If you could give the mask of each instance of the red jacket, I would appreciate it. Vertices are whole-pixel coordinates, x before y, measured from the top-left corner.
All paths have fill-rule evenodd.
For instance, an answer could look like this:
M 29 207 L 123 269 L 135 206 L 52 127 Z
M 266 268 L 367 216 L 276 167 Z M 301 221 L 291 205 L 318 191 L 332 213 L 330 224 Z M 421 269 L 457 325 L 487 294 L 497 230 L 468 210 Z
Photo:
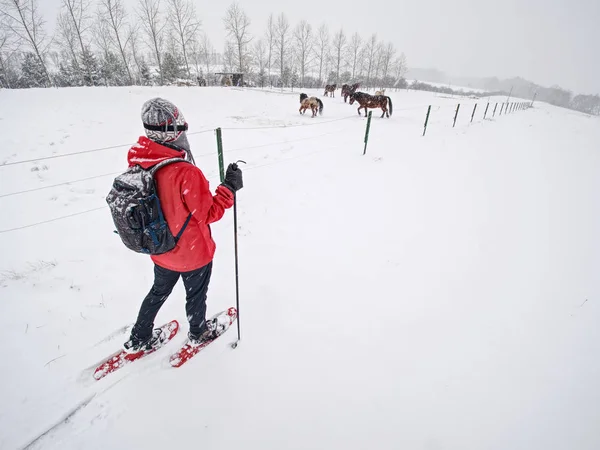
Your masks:
M 227 187 L 219 186 L 214 197 L 209 188 L 209 184 L 200 169 L 191 164 L 182 162 L 171 164 L 158 170 L 155 175 L 158 193 L 164 215 L 170 230 L 174 237 L 179 232 L 191 211 L 192 218 L 175 248 L 164 254 L 151 256 L 152 260 L 161 267 L 178 272 L 186 272 L 198 269 L 212 261 L 216 247 L 211 235 L 210 224 L 221 219 L 225 210 L 233 206 L 233 195 Z M 142 135 L 134 146 L 129 150 L 128 157 L 129 166 L 139 165 L 147 169 L 166 159 L 184 157 L 186 153 L 161 145 Z

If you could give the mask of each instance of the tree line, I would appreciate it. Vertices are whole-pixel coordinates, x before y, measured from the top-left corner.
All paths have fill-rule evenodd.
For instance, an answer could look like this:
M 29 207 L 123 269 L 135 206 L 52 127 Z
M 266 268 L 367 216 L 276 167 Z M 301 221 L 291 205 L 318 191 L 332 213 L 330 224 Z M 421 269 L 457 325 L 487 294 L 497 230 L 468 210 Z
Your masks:
M 535 96 L 536 100 L 548 103 L 556 106 L 568 108 L 595 115 L 600 115 L 600 95 L 578 94 L 574 93 L 557 85 L 545 87 L 519 77 L 514 77 L 509 79 L 501 80 L 495 77 L 478 79 L 473 85 L 491 91 L 501 91 L 509 93 L 517 97 L 531 99 Z
M 318 87 L 326 83 L 360 82 L 365 87 L 388 87 L 401 84 L 407 68 L 405 55 L 398 52 L 393 44 L 380 41 L 375 33 L 365 40 L 357 33 L 348 36 L 343 29 L 331 32 L 325 23 L 316 28 L 304 19 L 293 26 L 284 13 L 269 16 L 265 30 L 255 33 L 251 28 L 251 21 L 239 3 L 235 2 L 227 8 L 222 21 L 227 38 L 223 52 L 217 52 L 207 35 L 202 30 L 199 16 L 192 0 L 139 0 L 131 12 L 127 10 L 123 0 L 62 0 L 53 35 L 47 32 L 45 19 L 39 9 L 39 0 L 0 0 L 0 87 L 15 88 L 62 86 L 89 86 L 164 85 L 181 80 L 204 83 L 214 81 L 213 72 L 242 72 L 246 81 L 257 85 Z

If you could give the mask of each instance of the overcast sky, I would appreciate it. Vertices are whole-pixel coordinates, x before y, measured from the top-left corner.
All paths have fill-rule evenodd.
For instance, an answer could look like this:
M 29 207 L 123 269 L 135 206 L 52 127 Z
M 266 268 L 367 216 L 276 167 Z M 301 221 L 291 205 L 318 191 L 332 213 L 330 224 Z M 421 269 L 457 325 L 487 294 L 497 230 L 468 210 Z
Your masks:
M 293 26 L 299 19 L 307 19 L 315 28 L 324 22 L 333 30 L 343 26 L 348 35 L 358 31 L 364 39 L 375 32 L 381 40 L 393 42 L 405 54 L 410 67 L 436 68 L 454 76 L 497 76 L 501 78 L 520 76 L 543 85 L 557 84 L 578 93 L 600 93 L 600 0 L 451 0 L 370 0 L 366 2 L 322 0 L 273 1 L 265 0 L 244 0 L 239 3 L 252 20 L 252 33 L 262 37 L 269 13 L 285 13 Z M 229 1 L 192 0 L 195 4 L 203 27 L 218 50 L 222 52 L 225 36 L 222 18 Z M 48 24 L 49 31 L 53 30 L 61 0 L 38 0 Z M 138 0 L 125 0 L 132 12 Z M 166 0 L 162 0 L 163 5 L 166 13 Z

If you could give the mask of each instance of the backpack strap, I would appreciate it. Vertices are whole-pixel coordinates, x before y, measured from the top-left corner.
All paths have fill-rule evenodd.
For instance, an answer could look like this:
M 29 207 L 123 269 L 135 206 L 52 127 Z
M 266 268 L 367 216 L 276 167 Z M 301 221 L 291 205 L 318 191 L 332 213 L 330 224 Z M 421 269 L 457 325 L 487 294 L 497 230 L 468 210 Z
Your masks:
M 154 166 L 150 169 L 149 170 L 152 176 L 154 177 L 155 173 L 161 168 L 173 163 L 182 162 L 191 163 L 185 159 L 181 158 L 172 158 L 162 161 Z
M 178 233 L 175 238 L 175 242 L 177 243 L 178 242 L 189 223 L 192 217 L 192 213 L 189 213 L 189 214 L 184 224 Z

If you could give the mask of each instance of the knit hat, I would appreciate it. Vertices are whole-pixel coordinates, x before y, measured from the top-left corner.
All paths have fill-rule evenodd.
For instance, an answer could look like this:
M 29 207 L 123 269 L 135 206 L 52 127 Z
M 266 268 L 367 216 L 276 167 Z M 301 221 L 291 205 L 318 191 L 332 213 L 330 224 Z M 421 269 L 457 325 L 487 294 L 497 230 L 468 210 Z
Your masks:
M 168 143 L 189 152 L 190 149 L 186 134 L 188 127 L 182 112 L 172 103 L 167 100 L 160 98 L 153 98 L 143 104 L 141 116 L 146 135 L 150 139 L 159 143 Z

